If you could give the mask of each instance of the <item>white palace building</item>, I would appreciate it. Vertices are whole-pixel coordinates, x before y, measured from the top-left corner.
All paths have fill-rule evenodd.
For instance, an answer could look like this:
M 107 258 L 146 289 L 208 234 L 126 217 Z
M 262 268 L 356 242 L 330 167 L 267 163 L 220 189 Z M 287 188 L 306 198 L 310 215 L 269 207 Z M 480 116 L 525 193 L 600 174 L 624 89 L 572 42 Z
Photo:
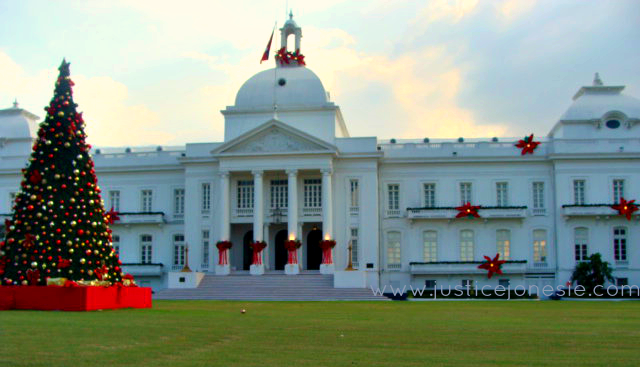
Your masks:
M 515 138 L 379 140 L 375 137 L 351 137 L 338 105 L 331 101 L 321 81 L 310 69 L 293 61 L 255 74 L 240 87 L 234 103 L 221 111 L 225 119 L 224 141 L 171 147 L 94 148 L 92 152 L 106 208 L 118 211 L 120 219 L 113 226 L 115 248 L 126 267 L 141 283 L 159 289 L 168 287 L 169 273 L 183 269 L 186 257 L 192 270 L 210 274 L 249 274 L 253 258 L 249 243 L 262 240 L 268 244 L 261 254 L 263 265 L 250 273 L 284 273 L 287 261 L 286 239 L 299 239 L 297 274 L 319 272 L 323 255 L 318 244 L 323 237 L 336 240 L 332 264 L 323 264 L 323 273 L 341 272 L 348 264 L 348 247 L 351 243 L 356 287 L 411 285 L 415 287 L 475 283 L 479 285 L 558 285 L 567 283 L 576 264 L 597 251 L 613 266 L 616 285 L 640 284 L 640 228 L 638 211 L 629 221 L 610 207 L 621 199 L 640 199 L 640 100 L 623 94 L 624 86 L 605 86 L 597 76 L 592 85 L 581 87 L 555 125 L 532 154 L 522 155 Z M 10 216 L 12 204 L 30 151 L 38 117 L 16 105 L 0 111 L 0 223 Z M 301 30 L 291 18 L 281 29 L 282 48 L 300 50 Z M 485 255 L 493 257 L 497 253 L 509 261 L 502 266 L 504 274 L 488 279 L 486 271 L 477 268 Z M 456 218 L 457 207 L 467 202 L 480 206 L 478 218 Z M 227 266 L 219 266 L 217 241 L 231 240 Z M 295 47 L 286 43 L 295 38 Z

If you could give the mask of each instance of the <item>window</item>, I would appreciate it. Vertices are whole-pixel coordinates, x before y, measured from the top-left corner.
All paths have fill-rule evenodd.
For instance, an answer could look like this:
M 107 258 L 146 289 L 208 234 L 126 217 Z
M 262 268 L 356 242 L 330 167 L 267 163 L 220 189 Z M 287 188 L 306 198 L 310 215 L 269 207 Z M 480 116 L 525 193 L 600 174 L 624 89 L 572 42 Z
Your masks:
M 174 189 L 174 216 L 180 217 L 183 216 L 184 212 L 185 200 L 185 189 L 181 188 L 179 189 Z
M 350 182 L 350 207 L 354 208 L 359 207 L 359 181 L 356 179 L 351 179 Z
M 470 279 L 462 279 L 461 284 L 463 288 L 472 288 L 473 286 L 473 281 Z
M 436 288 L 436 284 L 437 284 L 436 280 L 425 280 L 425 289 L 428 289 L 432 290 Z
M 433 262 L 437 261 L 437 232 L 434 230 L 428 230 L 423 232 L 423 253 L 425 262 Z
M 400 268 L 401 262 L 401 236 L 400 232 L 396 231 L 392 231 L 387 233 L 387 263 L 389 268 Z
M 173 264 L 173 270 L 179 270 L 183 268 L 185 264 L 185 253 L 184 234 L 175 234 L 173 237 L 173 245 L 174 249 L 173 258 L 174 259 Z
M 500 182 L 496 183 L 496 202 L 498 207 L 504 207 L 508 206 L 508 186 L 507 182 Z
M 435 192 L 436 188 L 436 184 L 434 183 L 425 183 L 424 185 L 423 183 L 424 203 L 424 207 L 431 208 L 435 207 L 436 206 L 435 199 L 436 194 Z
M 584 205 L 585 203 L 585 180 L 574 180 L 573 182 L 574 194 L 574 204 L 577 205 Z
M 543 229 L 538 229 L 533 231 L 534 251 L 534 262 L 542 263 L 546 263 L 547 257 L 547 231 Z
M 388 210 L 399 210 L 399 184 L 389 184 L 388 187 Z
M 288 180 L 271 180 L 270 195 L 271 209 L 280 208 L 288 208 Z
M 108 195 L 109 201 L 109 208 L 115 210 L 113 211 L 119 212 L 120 210 L 120 191 L 116 190 L 112 191 L 109 191 Z
M 116 255 L 119 256 L 120 256 L 120 236 L 118 235 L 112 235 L 112 246 Z
M 202 204 L 201 209 L 202 213 L 208 213 L 210 212 L 211 202 L 211 184 L 209 183 L 202 183 L 201 194 L 202 192 Z
M 353 266 L 354 268 L 358 268 L 358 228 L 351 228 L 350 231 L 350 238 L 352 249 L 352 260 Z
M 501 229 L 496 231 L 496 243 L 497 251 L 500 256 L 500 259 L 505 260 L 510 260 L 510 230 L 505 229 Z
M 460 199 L 461 205 L 465 205 L 467 203 L 471 203 L 472 201 L 472 194 L 471 190 L 473 185 L 469 182 L 463 182 L 459 184 L 460 192 Z
M 574 253 L 576 261 L 584 261 L 588 260 L 588 229 L 583 227 L 575 228 L 574 233 Z
M 152 261 L 152 236 L 150 235 L 141 235 L 141 263 L 144 264 L 150 264 Z
M 472 230 L 460 230 L 460 261 L 474 261 L 474 235 Z
M 322 183 L 321 179 L 304 179 L 304 208 L 320 208 L 322 205 Z
M 532 186 L 533 192 L 533 208 L 536 209 L 542 209 L 545 207 L 544 200 L 544 182 L 533 182 Z
M 617 179 L 613 180 L 613 199 L 614 203 L 619 203 L 621 198 L 625 197 L 624 188 L 624 180 L 622 179 Z
M 210 241 L 210 231 L 208 230 L 203 230 L 202 233 L 202 266 L 200 266 L 204 269 L 208 269 L 209 268 L 209 264 L 210 248 L 209 249 Z
M 626 234 L 626 228 L 622 227 L 615 227 L 614 230 L 614 259 L 617 261 L 627 261 L 626 245 L 627 241 Z
M 239 180 L 237 188 L 237 209 L 252 209 L 254 204 L 254 184 L 253 180 Z
M 510 286 L 510 280 L 508 279 L 499 279 L 499 285 L 504 287 L 507 288 Z
M 628 286 L 628 278 L 620 278 L 616 277 L 615 279 L 617 287 Z
M 153 194 L 152 190 L 142 190 L 141 193 L 141 211 L 144 212 L 151 212 L 152 210 L 152 204 Z

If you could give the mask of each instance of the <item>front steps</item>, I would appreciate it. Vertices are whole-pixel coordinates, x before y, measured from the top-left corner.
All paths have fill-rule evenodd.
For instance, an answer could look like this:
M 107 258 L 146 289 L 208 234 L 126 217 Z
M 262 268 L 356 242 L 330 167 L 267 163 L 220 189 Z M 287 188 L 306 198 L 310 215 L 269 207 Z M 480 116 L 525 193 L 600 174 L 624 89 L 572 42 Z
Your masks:
M 362 288 L 354 289 L 343 289 L 333 288 L 333 275 L 323 275 L 315 273 L 302 273 L 294 276 L 289 276 L 282 274 L 266 274 L 259 276 L 254 276 L 243 274 L 233 274 L 225 276 L 206 275 L 198 287 L 194 289 L 165 289 L 155 294 L 153 299 L 160 300 L 245 300 L 268 301 L 314 301 L 337 300 L 388 300 L 382 296 L 374 296 L 371 290 Z

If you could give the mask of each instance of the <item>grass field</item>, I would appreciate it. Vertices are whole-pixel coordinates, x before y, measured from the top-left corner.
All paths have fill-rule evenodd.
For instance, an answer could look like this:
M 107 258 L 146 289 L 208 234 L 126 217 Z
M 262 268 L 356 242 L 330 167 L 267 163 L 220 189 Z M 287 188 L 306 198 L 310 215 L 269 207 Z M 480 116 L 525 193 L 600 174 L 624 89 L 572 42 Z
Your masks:
M 421 302 L 235 302 L 210 301 L 156 301 L 151 310 L 124 310 L 80 313 L 25 311 L 0 311 L 0 366 L 92 366 L 244 366 L 398 366 L 465 365 L 487 366 L 504 365 L 560 365 L 567 366 L 640 365 L 640 302 L 545 302 L 523 301 Z M 239 313 L 245 307 L 247 314 Z

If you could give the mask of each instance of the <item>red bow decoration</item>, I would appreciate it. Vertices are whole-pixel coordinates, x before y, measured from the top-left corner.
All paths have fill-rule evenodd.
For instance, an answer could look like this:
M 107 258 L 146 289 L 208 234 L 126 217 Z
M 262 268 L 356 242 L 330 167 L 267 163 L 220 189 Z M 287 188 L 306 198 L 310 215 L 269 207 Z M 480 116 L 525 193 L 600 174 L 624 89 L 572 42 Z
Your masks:
M 515 146 L 521 149 L 521 155 L 524 155 L 528 153 L 532 155 L 534 151 L 540 143 L 533 140 L 534 136 L 532 133 L 531 135 L 527 137 L 525 135 L 524 139 L 519 140 L 517 144 L 515 144 Z
M 99 280 L 103 280 L 104 274 L 105 276 L 108 272 L 108 268 L 107 267 L 103 265 L 101 268 L 96 268 L 94 271 L 95 274 L 98 279 Z
M 109 225 L 113 224 L 116 221 L 120 220 L 119 216 L 119 212 L 115 211 L 112 207 L 106 214 L 106 218 Z
M 63 269 L 68 267 L 71 265 L 71 261 L 67 259 L 64 259 L 60 256 L 58 256 L 58 261 L 57 268 L 59 269 Z
M 297 249 L 301 247 L 301 242 L 298 240 L 286 240 L 284 246 L 285 244 L 285 248 L 288 252 L 288 259 L 287 264 L 296 264 L 298 263 L 297 254 Z
M 323 252 L 322 255 L 322 264 L 333 264 L 332 256 L 332 252 L 331 249 L 335 247 L 337 241 L 333 240 L 323 240 L 319 242 L 319 245 Z
M 489 256 L 484 256 L 486 262 L 478 266 L 478 269 L 484 269 L 488 271 L 487 275 L 490 280 L 494 273 L 499 275 L 503 274 L 501 267 L 506 261 L 504 260 L 499 260 L 499 252 L 492 260 Z
M 460 212 L 456 215 L 456 218 L 460 218 L 467 217 L 471 218 L 475 217 L 476 218 L 481 218 L 477 211 L 482 207 L 478 206 L 473 206 L 468 202 L 462 206 L 461 206 L 454 208 Z
M 253 251 L 253 256 L 252 265 L 262 265 L 262 258 L 260 254 L 267 246 L 266 242 L 262 241 L 256 241 L 250 244 L 250 246 Z
M 26 235 L 25 233 L 25 238 L 23 239 L 22 244 L 23 247 L 28 249 L 35 245 L 35 236 L 32 235 L 28 233 Z
M 40 271 L 38 270 L 34 270 L 31 269 L 27 270 L 27 278 L 29 285 L 34 286 L 38 284 L 40 276 Z
M 219 251 L 219 256 L 218 265 L 228 265 L 227 256 L 227 251 L 232 247 L 232 243 L 229 241 L 224 240 L 226 241 L 219 241 L 216 245 L 216 246 Z
M 635 204 L 635 200 L 631 200 L 627 202 L 624 198 L 621 197 L 619 203 L 611 206 L 611 208 L 618 211 L 619 215 L 625 216 L 628 220 L 631 220 L 632 214 L 637 211 L 638 211 L 639 207 Z
M 36 168 L 31 174 L 29 178 L 29 182 L 35 185 L 39 184 L 41 182 L 42 178 L 42 176 L 40 172 Z

